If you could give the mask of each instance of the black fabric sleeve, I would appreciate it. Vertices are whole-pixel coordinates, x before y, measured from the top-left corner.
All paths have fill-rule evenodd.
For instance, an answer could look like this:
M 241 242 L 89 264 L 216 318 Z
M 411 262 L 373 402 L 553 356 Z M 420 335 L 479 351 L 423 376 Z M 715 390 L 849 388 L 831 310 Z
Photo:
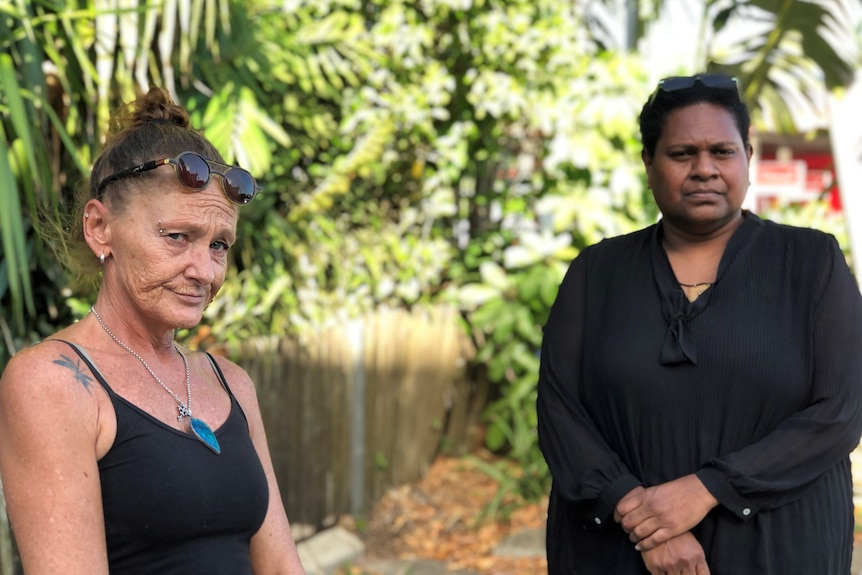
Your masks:
M 573 502 L 585 503 L 593 521 L 600 525 L 607 521 L 619 500 L 641 483 L 629 471 L 617 455 L 609 447 L 579 399 L 585 316 L 587 249 L 572 263 L 561 285 L 544 330 L 541 354 L 537 404 L 539 444 L 550 469 L 555 487 L 561 496 Z
M 784 421 L 762 439 L 736 452 L 711 460 L 696 473 L 698 477 L 721 504 L 743 519 L 751 519 L 759 509 L 775 507 L 788 500 L 849 454 L 859 442 L 862 431 L 862 297 L 835 239 L 831 238 L 831 248 L 824 255 L 820 294 L 810 311 L 812 324 L 811 393 L 809 405 Z

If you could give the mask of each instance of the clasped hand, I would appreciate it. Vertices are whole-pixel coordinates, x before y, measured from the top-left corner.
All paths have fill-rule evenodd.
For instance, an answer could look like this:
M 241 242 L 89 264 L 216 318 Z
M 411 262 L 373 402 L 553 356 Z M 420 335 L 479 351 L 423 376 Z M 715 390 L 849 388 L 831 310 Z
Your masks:
M 650 550 L 642 552 L 642 557 L 648 572 L 652 575 L 711 575 L 702 546 L 690 532 L 686 532 L 663 543 Z
M 621 524 L 638 551 L 648 551 L 659 545 L 685 533 L 701 522 L 706 515 L 718 502 L 695 475 L 691 474 L 657 486 L 647 488 L 637 487 L 621 499 L 615 508 L 614 519 Z

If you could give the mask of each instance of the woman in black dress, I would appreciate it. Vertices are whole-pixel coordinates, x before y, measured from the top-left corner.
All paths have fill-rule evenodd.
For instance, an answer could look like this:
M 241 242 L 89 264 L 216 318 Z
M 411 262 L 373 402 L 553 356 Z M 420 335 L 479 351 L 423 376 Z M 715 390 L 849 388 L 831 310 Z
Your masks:
M 656 224 L 629 235 L 607 239 L 582 251 L 566 275 L 545 328 L 538 396 L 539 440 L 553 476 L 547 535 L 549 574 L 846 575 L 850 569 L 854 524 L 849 456 L 862 435 L 862 297 L 834 237 L 821 232 L 764 221 L 741 208 L 749 183 L 749 116 L 734 79 L 720 74 L 663 79 L 641 112 L 642 156 L 650 187 L 663 218 Z

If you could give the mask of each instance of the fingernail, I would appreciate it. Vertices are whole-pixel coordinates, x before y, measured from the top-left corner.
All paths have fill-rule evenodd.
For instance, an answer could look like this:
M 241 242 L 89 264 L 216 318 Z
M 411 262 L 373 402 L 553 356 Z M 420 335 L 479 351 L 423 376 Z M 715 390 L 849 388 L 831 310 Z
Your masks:
M 636 545 L 635 548 L 635 550 L 639 552 L 640 550 L 641 552 L 641 549 L 639 545 Z

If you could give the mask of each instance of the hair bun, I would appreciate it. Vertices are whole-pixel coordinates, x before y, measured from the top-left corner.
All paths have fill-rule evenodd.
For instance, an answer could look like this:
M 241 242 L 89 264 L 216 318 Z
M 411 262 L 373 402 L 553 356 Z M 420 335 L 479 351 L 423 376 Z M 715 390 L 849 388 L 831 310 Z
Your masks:
M 167 125 L 173 125 L 183 128 L 190 128 L 190 118 L 184 108 L 174 103 L 167 91 L 159 87 L 153 87 L 145 94 L 140 96 L 134 101 L 120 107 L 114 115 L 112 123 L 112 132 L 116 133 L 135 128 L 148 124 Z
M 161 123 L 169 123 L 185 128 L 189 128 L 189 116 L 183 108 L 175 104 L 166 90 L 158 87 L 153 87 L 143 96 L 136 100 L 134 118 L 136 125 L 150 122 Z

